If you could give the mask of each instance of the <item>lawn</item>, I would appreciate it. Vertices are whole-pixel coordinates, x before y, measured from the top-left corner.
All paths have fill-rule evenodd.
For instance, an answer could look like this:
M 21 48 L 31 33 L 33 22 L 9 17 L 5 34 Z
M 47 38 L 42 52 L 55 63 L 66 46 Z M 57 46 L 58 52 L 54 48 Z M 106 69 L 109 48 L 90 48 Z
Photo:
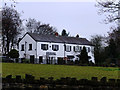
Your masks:
M 98 77 L 98 79 L 99 79 L 105 76 L 106 77 L 109 79 L 110 78 L 118 79 L 116 78 L 118 78 L 120 73 L 120 69 L 116 67 L 100 67 L 84 66 L 76 66 L 60 65 L 49 65 L 33 64 L 28 64 L 12 63 L 2 63 L 2 77 L 4 77 L 11 74 L 11 76 L 12 74 L 14 78 L 16 74 L 17 75 L 21 75 L 23 79 L 25 76 L 25 74 L 30 74 L 34 75 L 36 79 L 39 79 L 41 77 L 47 78 L 52 76 L 53 77 L 55 78 L 53 79 L 58 79 L 62 77 L 76 77 L 78 79 L 91 79 L 91 77 Z

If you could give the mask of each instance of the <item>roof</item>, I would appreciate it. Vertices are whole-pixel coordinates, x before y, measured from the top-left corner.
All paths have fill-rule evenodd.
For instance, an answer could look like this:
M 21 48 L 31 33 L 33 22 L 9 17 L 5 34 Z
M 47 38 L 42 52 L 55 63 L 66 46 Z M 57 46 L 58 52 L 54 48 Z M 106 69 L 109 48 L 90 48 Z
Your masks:
M 85 38 L 72 37 L 62 36 L 46 35 L 44 35 L 32 33 L 26 33 L 29 34 L 35 41 L 42 42 L 48 42 L 61 43 L 73 44 L 86 45 L 92 45 L 92 43 L 90 42 Z

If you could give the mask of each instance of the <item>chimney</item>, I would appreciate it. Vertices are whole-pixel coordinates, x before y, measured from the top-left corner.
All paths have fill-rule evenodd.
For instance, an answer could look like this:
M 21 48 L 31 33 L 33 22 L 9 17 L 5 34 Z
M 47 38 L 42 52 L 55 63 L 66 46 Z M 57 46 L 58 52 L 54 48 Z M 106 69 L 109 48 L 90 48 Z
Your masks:
M 58 37 L 58 33 L 56 32 L 55 31 L 55 36 Z

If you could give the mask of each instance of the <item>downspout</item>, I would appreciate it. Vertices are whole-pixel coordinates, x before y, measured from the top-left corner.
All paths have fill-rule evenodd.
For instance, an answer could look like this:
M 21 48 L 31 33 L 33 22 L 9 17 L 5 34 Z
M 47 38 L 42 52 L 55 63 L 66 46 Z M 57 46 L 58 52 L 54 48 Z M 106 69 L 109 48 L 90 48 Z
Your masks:
M 37 40 L 36 43 L 36 63 L 38 63 L 37 60 L 38 62 L 37 57 Z
M 64 61 L 65 59 L 65 50 L 66 46 L 64 42 Z
M 27 42 L 25 40 L 25 60 L 26 58 L 26 46 Z

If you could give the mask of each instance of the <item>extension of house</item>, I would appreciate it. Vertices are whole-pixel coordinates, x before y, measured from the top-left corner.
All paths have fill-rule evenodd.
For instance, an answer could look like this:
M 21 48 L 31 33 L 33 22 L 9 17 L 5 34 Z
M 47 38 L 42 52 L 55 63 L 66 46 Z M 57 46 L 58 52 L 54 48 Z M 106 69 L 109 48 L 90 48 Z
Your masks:
M 19 43 L 19 54 L 20 54 L 19 58 L 21 58 L 21 60 L 25 58 L 25 59 L 29 59 L 30 61 L 30 63 L 34 63 L 49 64 L 59 64 L 64 62 L 65 63 L 69 63 L 71 61 L 79 60 L 79 56 L 81 51 L 83 47 L 84 46 L 85 46 L 88 53 L 89 58 L 90 57 L 89 61 L 92 61 L 94 64 L 94 53 L 93 55 L 94 46 L 85 38 L 74 37 L 70 37 L 55 35 L 43 35 L 32 33 L 26 33 L 22 38 Z

